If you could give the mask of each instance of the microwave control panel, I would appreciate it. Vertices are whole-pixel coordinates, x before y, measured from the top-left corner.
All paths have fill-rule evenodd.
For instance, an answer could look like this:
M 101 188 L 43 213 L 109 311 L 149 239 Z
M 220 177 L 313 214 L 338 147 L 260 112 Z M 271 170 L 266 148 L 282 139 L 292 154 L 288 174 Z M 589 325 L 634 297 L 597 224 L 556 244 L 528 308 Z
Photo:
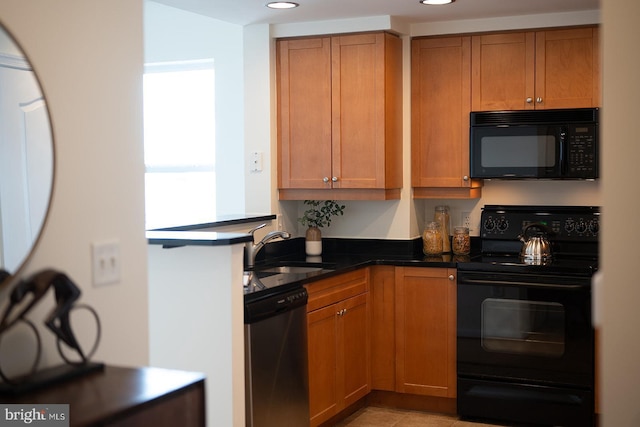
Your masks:
M 577 124 L 569 126 L 568 130 L 567 167 L 568 176 L 583 176 L 586 174 L 593 174 L 597 176 L 597 145 L 596 141 L 597 135 L 597 129 L 595 125 L 584 125 Z

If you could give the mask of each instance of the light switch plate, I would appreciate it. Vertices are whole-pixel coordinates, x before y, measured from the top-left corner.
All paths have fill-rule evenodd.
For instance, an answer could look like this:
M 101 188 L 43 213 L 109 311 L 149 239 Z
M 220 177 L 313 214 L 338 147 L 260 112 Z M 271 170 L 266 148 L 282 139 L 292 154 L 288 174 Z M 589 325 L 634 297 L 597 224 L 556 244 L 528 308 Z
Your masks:
M 92 264 L 93 286 L 101 286 L 117 283 L 121 280 L 120 273 L 120 246 L 119 241 L 115 240 L 101 242 L 96 242 L 92 244 Z

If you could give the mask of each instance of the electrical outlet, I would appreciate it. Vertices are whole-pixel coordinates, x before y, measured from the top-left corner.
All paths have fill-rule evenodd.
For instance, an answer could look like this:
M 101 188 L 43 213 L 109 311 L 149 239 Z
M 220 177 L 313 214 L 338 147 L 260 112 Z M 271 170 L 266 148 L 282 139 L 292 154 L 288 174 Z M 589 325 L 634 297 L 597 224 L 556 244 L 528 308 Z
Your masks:
M 120 281 L 120 252 L 119 241 L 113 241 L 92 243 L 92 262 L 93 286 L 101 286 L 116 283 Z
M 470 232 L 472 230 L 471 219 L 471 212 L 461 212 L 461 220 L 460 222 L 462 226 L 469 228 Z
M 251 153 L 250 166 L 250 171 L 253 172 L 262 172 L 263 168 L 263 153 L 261 152 L 255 151 Z

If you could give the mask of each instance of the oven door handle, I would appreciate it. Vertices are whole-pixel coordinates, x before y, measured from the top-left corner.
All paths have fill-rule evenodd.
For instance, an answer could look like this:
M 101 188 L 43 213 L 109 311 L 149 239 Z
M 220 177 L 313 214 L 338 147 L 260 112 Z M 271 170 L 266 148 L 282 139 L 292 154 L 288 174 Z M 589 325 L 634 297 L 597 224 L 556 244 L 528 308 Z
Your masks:
M 460 279 L 459 276 L 458 285 L 471 284 L 478 284 L 488 286 L 502 285 L 513 286 L 523 286 L 539 288 L 556 289 L 577 290 L 587 288 L 589 285 L 573 284 L 549 283 L 543 283 L 545 284 L 530 282 L 492 280 L 490 281 L 478 279 Z

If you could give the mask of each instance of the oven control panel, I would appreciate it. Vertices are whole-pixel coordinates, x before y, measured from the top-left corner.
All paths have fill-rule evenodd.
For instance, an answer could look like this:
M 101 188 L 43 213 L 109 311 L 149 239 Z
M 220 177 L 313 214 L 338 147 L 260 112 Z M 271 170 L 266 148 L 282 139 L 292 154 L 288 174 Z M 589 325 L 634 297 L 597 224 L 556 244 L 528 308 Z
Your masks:
M 599 208 L 591 207 L 533 207 L 511 206 L 495 206 L 491 205 L 484 208 L 481 217 L 481 238 L 508 240 L 517 240 L 522 233 L 525 227 L 531 224 L 540 224 L 542 229 L 548 231 L 550 240 L 565 241 L 598 242 L 600 213 Z

